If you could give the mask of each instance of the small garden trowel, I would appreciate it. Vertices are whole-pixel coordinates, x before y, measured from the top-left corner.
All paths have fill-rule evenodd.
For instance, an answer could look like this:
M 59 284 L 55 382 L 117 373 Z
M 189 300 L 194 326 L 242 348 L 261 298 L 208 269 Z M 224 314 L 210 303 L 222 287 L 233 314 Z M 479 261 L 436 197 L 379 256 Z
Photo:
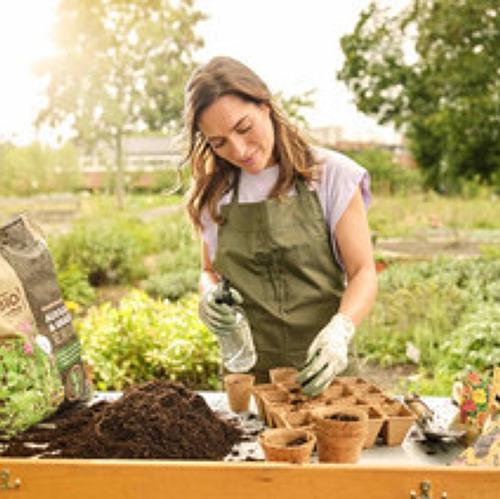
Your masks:
M 421 434 L 427 440 L 434 442 L 452 442 L 462 438 L 465 432 L 446 428 L 437 422 L 436 419 L 435 414 L 420 397 L 420 396 L 414 393 L 410 393 L 404 397 L 404 402 L 417 418 L 416 421 Z

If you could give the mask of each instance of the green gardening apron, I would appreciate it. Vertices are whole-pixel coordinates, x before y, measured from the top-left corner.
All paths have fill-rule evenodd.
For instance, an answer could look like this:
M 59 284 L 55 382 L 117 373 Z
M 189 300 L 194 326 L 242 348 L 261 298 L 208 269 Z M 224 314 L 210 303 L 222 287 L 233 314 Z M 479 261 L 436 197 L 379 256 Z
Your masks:
M 221 207 L 221 213 L 227 222 L 218 228 L 218 242 L 213 264 L 216 271 L 233 285 L 243 296 L 243 307 L 249 320 L 257 352 L 257 362 L 252 371 L 258 382 L 267 382 L 269 369 L 281 366 L 290 366 L 301 368 L 306 359 L 307 349 L 319 331 L 327 324 L 338 309 L 344 289 L 343 273 L 334 256 L 327 227 L 317 193 L 308 189 L 303 181 L 297 181 L 297 195 L 281 199 L 275 198 L 253 203 L 238 203 L 238 183 L 230 203 Z

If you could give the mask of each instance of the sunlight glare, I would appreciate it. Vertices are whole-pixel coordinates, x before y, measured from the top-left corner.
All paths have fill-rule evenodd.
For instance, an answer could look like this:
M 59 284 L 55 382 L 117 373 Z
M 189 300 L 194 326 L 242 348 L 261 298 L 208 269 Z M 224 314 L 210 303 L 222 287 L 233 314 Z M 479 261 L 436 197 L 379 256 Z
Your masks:
M 55 17 L 58 0 L 18 0 L 16 1 L 0 2 L 0 64 L 3 76 L 0 80 L 0 139 L 22 137 L 23 142 L 32 140 L 34 133 L 30 124 L 34 118 L 42 100 L 39 94 L 41 87 L 41 82 L 35 78 L 32 71 L 35 63 L 53 53 L 53 47 L 50 37 L 50 28 Z

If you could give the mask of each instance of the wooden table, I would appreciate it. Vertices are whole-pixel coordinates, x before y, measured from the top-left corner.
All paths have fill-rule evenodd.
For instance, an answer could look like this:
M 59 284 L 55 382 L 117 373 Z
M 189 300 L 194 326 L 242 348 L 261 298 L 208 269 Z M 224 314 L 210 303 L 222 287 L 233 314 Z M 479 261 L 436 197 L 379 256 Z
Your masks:
M 221 462 L 114 460 L 48 460 L 0 458 L 0 499 L 181 499 L 245 499 L 366 498 L 373 499 L 410 498 L 413 490 L 415 497 L 441 498 L 444 492 L 449 499 L 498 499 L 500 495 L 500 472 L 494 468 L 466 468 L 446 465 L 460 449 L 451 447 L 447 453 L 429 456 L 418 445 L 408 437 L 401 447 L 392 448 L 379 446 L 364 451 L 360 463 L 355 465 L 319 464 L 299 465 L 277 464 L 262 462 Z M 225 410 L 225 397 L 219 393 L 201 393 L 215 410 Z M 443 399 L 425 400 L 433 408 L 448 402 Z

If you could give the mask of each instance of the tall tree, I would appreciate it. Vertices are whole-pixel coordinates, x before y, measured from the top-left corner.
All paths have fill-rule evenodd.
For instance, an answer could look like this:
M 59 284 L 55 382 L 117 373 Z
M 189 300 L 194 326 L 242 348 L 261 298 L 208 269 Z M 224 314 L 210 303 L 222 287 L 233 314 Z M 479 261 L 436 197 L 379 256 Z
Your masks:
M 453 187 L 459 177 L 468 178 L 476 177 L 491 182 L 500 169 L 500 3 L 496 0 L 412 0 L 408 8 L 395 15 L 391 15 L 374 1 L 361 14 L 354 32 L 342 38 L 341 44 L 345 57 L 345 62 L 338 76 L 354 94 L 358 109 L 376 117 L 380 123 L 392 123 L 405 132 L 410 141 L 410 146 L 430 185 L 434 187 Z
M 313 95 L 316 91 L 315 89 L 310 89 L 301 94 L 294 94 L 287 96 L 281 91 L 277 92 L 274 97 L 278 104 L 283 110 L 290 121 L 294 126 L 308 129 L 309 125 L 308 121 L 304 114 L 305 109 L 314 107 L 315 103 Z
M 195 32 L 196 24 L 206 16 L 195 8 L 193 0 L 61 0 L 54 32 L 58 54 L 40 65 L 40 73 L 48 77 L 46 107 L 38 114 L 37 123 L 56 126 L 62 123 L 71 126 L 79 140 L 90 148 L 103 139 L 115 150 L 115 186 L 119 208 L 123 206 L 124 182 L 122 140 L 125 133 L 144 130 L 167 131 L 176 127 L 180 121 L 185 80 L 194 67 L 193 53 L 204 44 Z

